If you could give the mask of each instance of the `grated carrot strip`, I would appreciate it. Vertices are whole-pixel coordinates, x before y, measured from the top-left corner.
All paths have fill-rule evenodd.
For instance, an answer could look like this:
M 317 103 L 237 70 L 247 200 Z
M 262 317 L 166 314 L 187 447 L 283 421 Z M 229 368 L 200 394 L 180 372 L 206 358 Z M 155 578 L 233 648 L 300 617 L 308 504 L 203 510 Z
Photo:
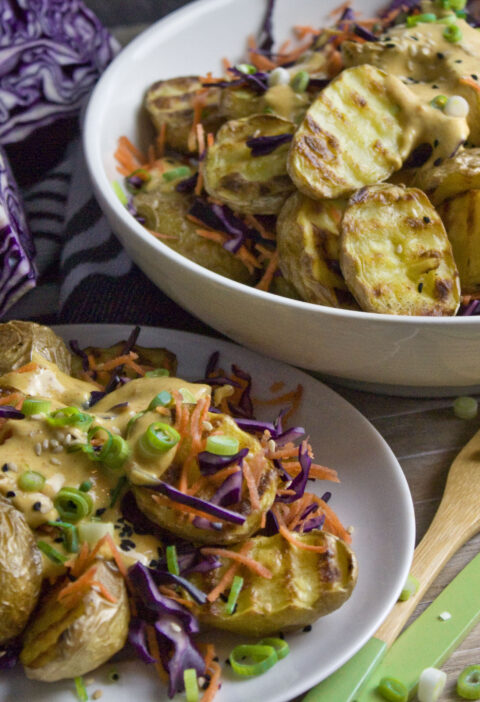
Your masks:
M 181 597 L 173 590 L 164 585 L 159 585 L 159 591 L 180 604 L 181 604 L 191 610 L 195 605 L 192 601 Z
M 190 486 L 187 494 L 193 495 L 207 485 L 217 485 L 223 483 L 225 479 L 239 470 L 238 464 L 236 464 L 223 469 L 214 474 L 207 476 L 201 476 L 197 482 Z
M 23 399 L 19 392 L 14 392 L 0 398 L 0 406 L 3 405 L 12 405 L 20 399 Z
M 95 370 L 109 371 L 132 360 L 138 359 L 138 354 L 131 352 L 129 354 L 121 355 L 109 360 L 94 367 Z
M 118 143 L 133 154 L 133 155 L 141 164 L 146 162 L 146 158 L 142 153 L 131 141 L 127 136 L 120 136 L 118 142 Z
M 146 230 L 150 231 L 148 232 L 157 238 L 161 240 L 166 240 L 170 239 L 173 240 L 177 240 L 178 236 L 170 234 L 165 234 L 149 229 Z
M 240 562 L 234 562 L 225 572 L 220 580 L 207 596 L 207 600 L 211 602 L 215 601 L 231 583 L 240 566 Z M 238 552 L 243 555 L 247 555 L 254 543 L 251 540 L 243 543 Z
M 278 264 L 279 254 L 278 250 L 275 250 L 260 281 L 255 287 L 260 290 L 268 291 L 272 282 L 276 269 L 277 271 Z
M 249 226 L 257 230 L 261 234 L 262 238 L 273 241 L 277 239 L 274 233 L 267 231 L 265 227 L 261 223 L 254 215 L 248 213 L 244 218 L 245 223 Z
M 257 574 L 267 579 L 272 579 L 272 572 L 262 564 L 255 560 L 245 555 L 240 552 L 234 551 L 228 549 L 212 547 L 204 547 L 200 549 L 203 555 L 212 555 L 230 559 L 236 561 L 245 566 Z
M 467 86 L 472 87 L 478 92 L 480 92 L 480 85 L 472 79 L 466 76 L 462 76 L 459 80 L 459 83 Z
M 117 602 L 117 598 L 113 596 L 103 584 L 98 581 L 92 581 L 91 585 L 93 589 L 94 586 L 98 588 L 100 592 L 106 600 L 112 603 L 116 603 Z
M 330 506 L 320 498 L 314 496 L 315 501 L 320 505 L 321 509 L 325 515 L 325 526 L 326 530 L 339 537 L 347 543 L 351 543 L 352 539 L 350 533 L 345 528 L 336 514 Z
M 247 461 L 244 461 L 243 466 L 243 475 L 248 488 L 250 500 L 251 505 L 253 510 L 259 510 L 261 507 L 257 485 Z
M 90 588 L 98 567 L 99 566 L 92 566 L 81 575 L 73 582 L 70 582 L 57 593 L 57 600 L 68 607 L 82 597 L 86 589 Z
M 32 372 L 38 369 L 39 365 L 35 362 L 32 361 L 24 365 L 17 369 L 16 370 L 15 372 L 19 373 Z
M 158 644 L 153 626 L 147 624 L 146 631 L 147 640 L 149 651 L 152 656 L 156 661 L 154 664 L 157 673 L 162 681 L 166 684 L 168 684 L 169 680 L 168 674 L 163 667 L 161 660 Z
M 213 673 L 210 678 L 209 684 L 207 688 L 200 701 L 201 702 L 212 702 L 216 694 L 220 688 L 220 683 L 221 667 L 216 661 L 212 661 L 208 669 L 214 672 Z

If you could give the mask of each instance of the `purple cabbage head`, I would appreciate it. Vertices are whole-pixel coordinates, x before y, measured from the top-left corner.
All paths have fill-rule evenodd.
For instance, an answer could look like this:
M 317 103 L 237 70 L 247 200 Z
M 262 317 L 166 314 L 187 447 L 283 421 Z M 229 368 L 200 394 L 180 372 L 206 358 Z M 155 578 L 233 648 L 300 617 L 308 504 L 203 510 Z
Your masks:
M 60 118 L 75 116 L 100 75 L 113 58 L 119 47 L 94 14 L 79 0 L 3 0 L 0 5 L 0 144 L 11 144 L 23 141 L 39 128 L 51 124 Z
M 0 317 L 18 300 L 28 291 L 36 285 L 37 275 L 34 263 L 35 249 L 32 236 L 25 216 L 21 196 L 4 150 L 0 145 Z M 0 103 L 2 91 L 0 86 Z M 0 122 L 1 120 L 1 103 L 0 105 Z

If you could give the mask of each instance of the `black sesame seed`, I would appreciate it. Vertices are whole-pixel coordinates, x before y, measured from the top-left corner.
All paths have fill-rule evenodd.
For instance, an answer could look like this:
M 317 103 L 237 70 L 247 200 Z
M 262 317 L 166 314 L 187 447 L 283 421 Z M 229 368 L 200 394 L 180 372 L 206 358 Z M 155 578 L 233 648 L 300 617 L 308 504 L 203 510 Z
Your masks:
M 114 524 L 114 529 L 115 529 L 119 530 L 121 527 L 120 525 L 116 524 Z
M 456 62 L 454 63 L 461 63 L 464 61 L 460 59 L 458 59 L 454 61 Z
M 4 465 L 3 463 L 2 470 L 4 472 L 8 472 L 9 468 L 8 464 L 6 462 Z
M 95 513 L 95 515 L 99 517 L 100 516 L 104 514 L 106 510 L 106 508 L 98 508 Z
M 225 664 L 230 666 L 231 664 L 228 658 L 225 660 Z
M 433 144 L 435 148 L 438 147 L 439 143 L 439 140 L 437 139 L 435 139 L 433 143 Z
M 206 690 L 207 689 L 209 685 L 209 681 L 208 680 L 204 680 L 206 681 L 202 684 L 201 688 L 202 690 Z
M 442 59 L 446 56 L 441 52 L 437 52 L 437 57 L 440 59 Z
M 33 504 L 32 509 L 35 511 L 40 511 L 42 506 L 40 501 L 38 501 Z
M 442 158 L 438 158 L 434 161 L 433 165 L 436 166 L 440 166 L 443 161 L 443 159 Z
M 285 637 L 284 633 L 283 632 L 279 632 L 278 636 L 283 640 Z
M 423 284 L 421 281 L 418 285 L 418 289 L 417 287 L 419 293 L 421 293 L 423 289 Z
M 219 662 L 219 657 L 217 656 L 216 655 L 213 659 L 214 662 Z
M 129 539 L 123 539 L 120 543 L 120 548 L 125 551 L 133 550 L 136 546 L 135 542 Z
M 385 48 L 395 48 L 396 45 L 393 43 L 387 43 L 386 45 L 385 43 Z
M 17 494 L 13 491 L 9 491 L 6 493 L 6 497 L 11 498 L 15 497 L 16 495 Z
M 310 625 L 306 625 L 303 629 L 303 632 L 307 633 L 311 631 L 312 629 L 312 625 L 308 624 Z
M 430 218 L 426 216 L 424 216 L 423 219 L 424 223 L 428 224 L 429 223 L 431 222 Z
M 227 602 L 228 600 L 227 596 L 223 593 L 222 592 L 219 596 L 220 598 L 223 602 Z
M 58 537 L 54 539 L 54 542 L 57 543 L 63 543 L 63 537 Z
M 110 676 L 110 679 L 113 681 L 115 681 L 119 680 L 120 677 L 118 673 L 112 672 Z
M 149 567 L 153 569 L 158 569 L 160 566 L 160 561 L 157 559 L 152 559 L 149 564 Z
M 478 76 L 475 74 L 471 74 L 472 79 L 476 81 L 478 80 Z

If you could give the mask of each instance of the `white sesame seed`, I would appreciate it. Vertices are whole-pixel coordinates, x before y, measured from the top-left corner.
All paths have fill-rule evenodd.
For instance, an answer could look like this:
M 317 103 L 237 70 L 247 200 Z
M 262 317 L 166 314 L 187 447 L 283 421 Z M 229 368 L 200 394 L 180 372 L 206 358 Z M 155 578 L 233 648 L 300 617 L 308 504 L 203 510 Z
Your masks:
M 209 421 L 205 420 L 202 425 L 203 429 L 206 431 L 211 431 L 213 430 L 213 426 Z
M 444 109 L 444 114 L 451 117 L 459 118 L 463 118 L 467 116 L 469 112 L 469 104 L 463 97 L 458 95 L 455 95 L 447 99 Z
M 61 465 L 61 461 L 57 458 L 53 457 L 50 458 L 50 463 L 54 464 L 55 465 Z
M 112 433 L 114 433 L 118 435 L 121 433 L 120 428 L 114 425 L 111 428 Z
M 72 440 L 72 436 L 71 434 L 67 434 L 65 438 L 63 443 L 68 446 L 71 442 Z
M 13 472 L 18 472 L 18 467 L 16 463 L 12 462 L 8 462 L 7 465 L 9 470 Z
M 38 441 L 34 446 L 34 451 L 37 456 L 40 456 L 42 452 L 42 446 Z
M 179 633 L 182 631 L 181 627 L 177 623 L 173 622 L 170 623 L 170 629 L 171 627 L 172 631 Z
M 58 440 L 56 439 L 52 439 L 50 442 L 50 446 L 53 448 L 57 447 L 59 444 Z
M 41 414 L 32 414 L 30 418 L 33 420 L 41 420 L 45 417 Z
M 275 441 L 273 439 L 269 439 L 269 440 L 267 443 L 267 447 L 268 451 L 273 452 L 275 451 L 276 447 Z
M 53 453 L 59 453 L 63 451 L 64 450 L 64 446 L 63 445 L 59 445 L 55 447 L 52 450 Z
M 398 244 L 396 248 L 396 253 L 401 254 L 403 252 L 403 248 L 402 244 Z
M 49 447 L 50 442 L 48 438 L 47 438 L 43 440 L 42 444 L 42 448 L 45 450 L 47 450 Z
M 60 442 L 63 442 L 65 439 L 65 434 L 63 433 L 64 432 L 59 431 L 55 432 L 55 434 L 56 439 Z

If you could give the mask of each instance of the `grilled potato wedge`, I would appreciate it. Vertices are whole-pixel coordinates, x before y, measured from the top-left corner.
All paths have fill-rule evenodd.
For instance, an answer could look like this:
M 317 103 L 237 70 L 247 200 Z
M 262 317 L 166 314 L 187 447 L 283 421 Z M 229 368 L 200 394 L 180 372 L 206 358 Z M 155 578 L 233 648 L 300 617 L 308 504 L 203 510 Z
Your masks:
M 252 115 L 263 113 L 266 105 L 264 94 L 259 94 L 247 87 L 243 86 L 234 85 L 223 88 L 221 99 L 221 110 L 227 120 L 238 119 Z
M 176 355 L 167 349 L 161 348 L 149 348 L 136 345 L 131 346 L 131 350 L 138 355 L 137 362 L 139 365 L 149 366 L 153 369 L 157 369 L 162 368 L 167 370 L 172 377 L 176 374 L 177 362 Z M 127 342 L 121 341 L 107 348 L 90 346 L 83 349 L 83 352 L 94 359 L 96 366 L 123 355 L 123 351 Z M 72 365 L 71 376 L 78 378 L 83 378 L 83 373 L 82 358 L 76 355 L 72 358 Z M 132 368 L 124 367 L 124 375 L 134 378 L 139 376 Z
M 93 588 L 88 590 L 77 604 L 70 608 L 57 601 L 58 588 L 50 591 L 40 606 L 26 630 L 20 659 L 24 666 L 27 677 L 36 680 L 51 682 L 67 678 L 73 678 L 89 672 L 108 660 L 123 647 L 126 641 L 130 616 L 127 592 L 124 580 L 116 568 L 110 562 L 97 560 L 96 580 L 103 585 L 116 600 L 113 604 Z
M 265 636 L 302 627 L 340 607 L 351 595 L 357 579 L 357 565 L 354 553 L 344 541 L 324 531 L 313 531 L 295 536 L 298 541 L 308 545 L 325 546 L 325 552 L 317 552 L 298 547 L 287 541 L 279 534 L 269 537 L 260 536 L 253 539 L 249 556 L 267 568 L 273 574 L 271 579 L 264 578 L 241 566 L 238 572 L 244 579 L 244 586 L 241 591 L 234 614 L 226 614 L 225 603 L 220 599 L 199 608 L 198 616 L 201 624 L 249 636 Z M 195 582 L 208 592 L 215 587 L 231 563 L 227 561 L 219 568 L 199 576 Z
M 462 294 L 472 294 L 480 291 L 480 189 L 475 189 L 444 201 L 437 209 L 442 219 L 452 246 L 454 257 L 459 271 Z
M 202 109 L 201 114 L 201 120 L 206 132 L 215 132 L 223 120 L 220 113 L 221 91 L 218 87 L 212 87 L 199 94 L 203 86 L 199 78 L 192 76 L 187 76 L 158 81 L 151 86 L 147 92 L 145 99 L 145 106 L 158 133 L 165 129 L 165 143 L 173 149 L 185 153 L 195 151 L 196 142 L 189 137 L 191 133 L 196 102 L 201 100 Z
M 305 301 L 336 307 L 359 308 L 349 291 L 341 273 L 339 261 L 339 225 L 346 206 L 346 200 L 313 200 L 297 191 L 286 201 L 277 219 L 277 249 L 279 253 L 279 267 L 286 280 L 292 284 Z
M 441 220 L 423 192 L 416 189 L 387 184 L 379 184 L 361 189 L 350 199 L 341 224 L 340 265 L 347 284 L 363 310 L 388 314 L 441 316 L 454 315 L 459 307 L 460 299 L 459 277 L 448 238 Z
M 32 361 L 32 354 L 36 353 L 57 364 L 62 371 L 69 373 L 71 365 L 71 354 L 63 340 L 48 327 L 31 322 L 14 320 L 0 324 L 0 375 L 10 372 Z
M 205 189 L 213 197 L 227 204 L 235 210 L 242 213 L 276 214 L 294 187 L 287 173 L 286 164 L 289 142 L 282 143 L 266 155 L 252 156 L 252 149 L 245 143 L 252 138 L 294 134 L 295 127 L 291 122 L 270 114 L 263 114 L 229 121 L 222 126 L 218 133 L 214 144 L 208 149 L 206 159 L 202 162 Z
M 134 197 L 134 203 L 139 214 L 145 218 L 145 226 L 152 231 L 160 234 L 162 242 L 189 259 L 208 269 L 239 282 L 248 284 L 252 281 L 252 277 L 248 270 L 242 262 L 219 243 L 202 237 L 197 234 L 198 225 L 191 222 L 186 216 L 192 203 L 191 199 L 186 195 L 176 192 L 165 193 L 156 191 L 141 193 Z
M 437 206 L 447 199 L 480 187 L 480 148 L 472 148 L 459 151 L 456 155 L 436 167 L 428 169 L 422 169 L 418 172 L 414 181 L 415 186 L 426 192 L 432 203 Z
M 42 559 L 41 552 L 37 547 L 32 533 L 22 513 L 11 505 L 9 501 L 0 496 L 0 537 L 1 541 L 0 558 L 0 586 L 1 590 L 0 607 L 0 645 L 21 633 L 27 623 L 29 617 L 37 602 L 40 591 L 42 576 Z
M 319 95 L 308 110 L 304 119 L 293 139 L 288 160 L 288 171 L 297 188 L 314 199 L 333 198 L 348 196 L 356 189 L 385 179 L 401 167 L 405 150 L 405 141 L 404 128 L 407 117 L 387 88 L 385 73 L 371 66 L 365 65 L 343 71 Z M 410 150 L 411 143 L 407 144 L 406 151 Z
M 238 439 L 240 450 L 248 447 L 249 453 L 244 460 L 244 464 L 254 460 L 257 469 L 259 460 L 262 473 L 258 482 L 259 508 L 253 509 L 245 479 L 242 484 L 241 500 L 227 508 L 245 518 L 244 522 L 240 524 L 220 520 L 216 528 L 206 528 L 204 522 L 191 521 L 188 513 L 183 513 L 171 508 L 169 500 L 151 490 L 138 484 L 138 480 L 134 471 L 130 472 L 131 481 L 137 484 L 133 490 L 138 506 L 153 522 L 179 536 L 197 543 L 228 544 L 243 541 L 260 528 L 263 514 L 269 510 L 274 501 L 278 483 L 278 474 L 272 463 L 264 457 L 259 441 L 252 435 L 242 431 L 228 415 L 213 413 L 209 413 L 208 420 L 215 431 Z M 189 448 L 187 443 L 174 457 L 172 465 L 162 475 L 162 480 L 176 486 L 183 463 L 188 458 Z M 191 485 L 201 477 L 198 465 L 194 462 L 188 466 L 188 481 Z M 196 493 L 196 497 L 207 500 L 211 499 L 213 495 L 212 488 L 203 487 Z

